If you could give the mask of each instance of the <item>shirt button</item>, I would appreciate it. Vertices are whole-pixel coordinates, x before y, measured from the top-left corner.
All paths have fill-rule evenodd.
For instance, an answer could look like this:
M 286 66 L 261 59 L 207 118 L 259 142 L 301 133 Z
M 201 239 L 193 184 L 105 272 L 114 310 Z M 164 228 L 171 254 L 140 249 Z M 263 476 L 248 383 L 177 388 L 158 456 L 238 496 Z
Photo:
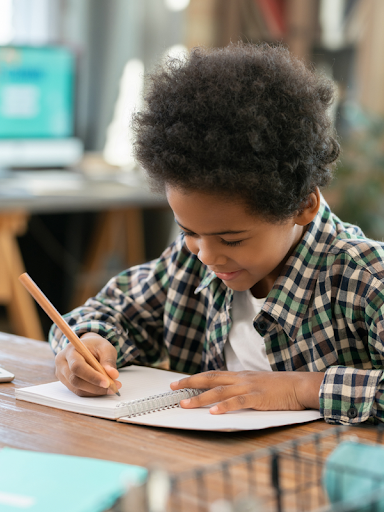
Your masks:
M 267 330 L 268 326 L 268 325 L 265 321 L 261 321 L 258 323 L 258 327 L 260 331 L 265 332 Z
M 358 411 L 357 411 L 356 407 L 353 406 L 348 409 L 347 414 L 348 418 L 353 419 L 358 415 Z

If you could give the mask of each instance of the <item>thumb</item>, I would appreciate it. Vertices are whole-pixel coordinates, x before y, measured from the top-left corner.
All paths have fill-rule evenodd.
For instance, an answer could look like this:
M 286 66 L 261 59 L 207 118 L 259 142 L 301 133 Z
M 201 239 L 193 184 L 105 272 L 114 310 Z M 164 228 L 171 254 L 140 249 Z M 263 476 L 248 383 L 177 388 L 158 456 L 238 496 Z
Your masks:
M 99 361 L 106 371 L 110 377 L 114 380 L 118 379 L 119 373 L 117 369 L 116 370 L 117 353 L 115 348 L 110 344 L 110 350 L 104 350 L 100 353 L 100 357 Z
M 116 364 L 113 366 L 109 364 L 108 363 L 101 363 L 104 368 L 110 377 L 114 380 L 115 380 L 119 377 L 119 373 L 117 369 L 116 368 Z
M 88 347 L 95 356 L 106 371 L 109 376 L 114 380 L 118 379 L 119 373 L 116 368 L 117 356 L 117 351 L 115 347 L 108 341 L 97 333 L 87 332 L 82 335 L 81 338 L 82 342 Z

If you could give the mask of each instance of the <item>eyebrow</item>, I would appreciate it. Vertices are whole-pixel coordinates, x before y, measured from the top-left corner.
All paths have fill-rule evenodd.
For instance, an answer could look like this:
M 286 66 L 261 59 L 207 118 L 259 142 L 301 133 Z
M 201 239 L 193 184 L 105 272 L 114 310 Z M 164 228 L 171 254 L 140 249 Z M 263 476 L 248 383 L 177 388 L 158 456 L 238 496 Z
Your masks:
M 207 236 L 227 235 L 236 234 L 240 234 L 245 233 L 249 230 L 225 230 L 225 231 L 209 233 L 202 233 L 202 235 Z M 193 231 L 183 226 L 175 219 L 175 221 L 178 225 L 181 228 L 186 231 L 190 233 L 194 233 Z

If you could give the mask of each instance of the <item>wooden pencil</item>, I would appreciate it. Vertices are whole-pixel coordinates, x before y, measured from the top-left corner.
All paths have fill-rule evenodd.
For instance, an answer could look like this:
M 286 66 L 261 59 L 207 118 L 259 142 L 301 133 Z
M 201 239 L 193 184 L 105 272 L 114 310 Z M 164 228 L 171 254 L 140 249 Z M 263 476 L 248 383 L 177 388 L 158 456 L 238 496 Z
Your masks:
M 110 383 L 110 389 L 120 397 L 120 394 L 114 381 L 107 373 L 103 367 L 71 328 L 64 318 L 60 314 L 37 285 L 27 273 L 23 273 L 19 278 L 19 280 L 56 325 L 68 339 L 79 353 L 83 356 L 86 362 L 93 368 L 107 377 Z

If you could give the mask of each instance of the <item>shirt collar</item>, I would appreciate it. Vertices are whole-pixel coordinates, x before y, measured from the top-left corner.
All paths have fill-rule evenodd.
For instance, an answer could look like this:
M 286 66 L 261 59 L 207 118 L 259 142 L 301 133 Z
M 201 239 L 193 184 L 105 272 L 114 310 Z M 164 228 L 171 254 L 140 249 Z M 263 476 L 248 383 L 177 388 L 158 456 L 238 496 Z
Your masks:
M 194 293 L 196 294 L 200 292 L 205 288 L 217 277 L 214 272 L 210 270 L 206 267 L 205 275 L 204 276 L 197 288 L 196 288 Z
M 265 311 L 279 323 L 290 338 L 295 339 L 312 298 L 320 270 L 334 240 L 337 235 L 337 231 L 333 215 L 324 199 L 322 197 L 320 208 L 315 218 L 309 226 L 301 241 L 287 262 L 269 294 L 262 310 Z

